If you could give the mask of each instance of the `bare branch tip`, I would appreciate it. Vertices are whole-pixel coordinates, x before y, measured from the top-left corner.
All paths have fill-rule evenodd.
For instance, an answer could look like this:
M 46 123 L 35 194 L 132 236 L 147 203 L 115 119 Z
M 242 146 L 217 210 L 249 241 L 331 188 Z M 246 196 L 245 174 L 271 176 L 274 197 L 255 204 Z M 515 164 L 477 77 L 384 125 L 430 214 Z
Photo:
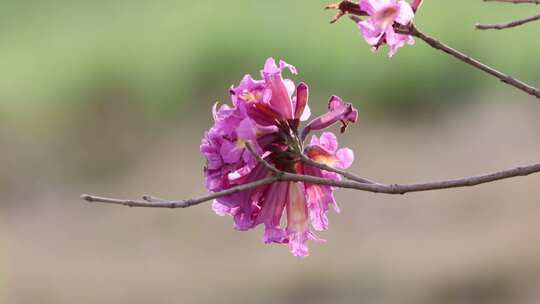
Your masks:
M 80 198 L 88 202 L 93 202 L 93 197 L 87 194 L 83 194 L 79 196 L 81 197 Z

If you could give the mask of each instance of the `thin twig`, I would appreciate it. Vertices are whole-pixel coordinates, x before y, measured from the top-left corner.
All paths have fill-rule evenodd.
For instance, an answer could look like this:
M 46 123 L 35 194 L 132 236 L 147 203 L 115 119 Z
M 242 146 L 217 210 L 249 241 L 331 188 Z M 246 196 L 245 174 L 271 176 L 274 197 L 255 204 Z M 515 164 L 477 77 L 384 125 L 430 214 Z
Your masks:
M 414 25 L 411 25 L 406 28 L 397 28 L 396 31 L 402 34 L 408 34 L 416 37 L 422 40 L 429 45 L 434 48 L 444 52 L 464 62 L 497 78 L 502 82 L 512 86 L 533 96 L 540 99 L 540 90 L 530 85 L 501 72 L 469 56 L 459 51 L 454 49 L 438 40 L 427 35 L 418 30 Z
M 495 29 L 500 30 L 515 27 L 531 22 L 535 21 L 540 20 L 540 14 L 527 18 L 516 20 L 511 22 L 495 24 L 480 24 L 478 23 L 475 25 L 476 29 L 484 30 L 491 29 Z
M 476 176 L 442 181 L 413 184 L 370 184 L 347 180 L 338 181 L 333 179 L 328 179 L 305 175 L 294 174 L 280 171 L 281 174 L 270 177 L 251 183 L 242 185 L 219 192 L 210 194 L 199 198 L 177 201 L 168 201 L 160 199 L 156 202 L 126 200 L 88 195 L 83 195 L 80 197 L 89 202 L 94 202 L 123 205 L 131 207 L 172 208 L 184 208 L 194 206 L 221 197 L 245 191 L 280 181 L 305 182 L 342 188 L 352 189 L 375 193 L 394 194 L 404 194 L 414 192 L 430 191 L 437 190 L 464 187 L 470 187 L 478 185 L 521 176 L 525 176 L 540 172 L 540 163 L 497 172 Z
M 526 4 L 524 3 L 533 4 L 540 4 L 540 0 L 482 0 L 485 2 L 501 2 L 505 3 L 522 4 Z
M 209 201 L 222 197 L 250 190 L 262 186 L 274 183 L 281 179 L 277 176 L 272 176 L 250 183 L 241 185 L 219 192 L 212 193 L 201 197 L 184 200 L 170 201 L 153 197 L 147 196 L 144 197 L 145 201 L 133 200 L 128 200 L 111 198 L 96 196 L 85 194 L 81 195 L 81 198 L 89 202 L 94 202 L 114 204 L 122 205 L 130 207 L 141 207 L 164 208 L 185 208 L 190 207 Z

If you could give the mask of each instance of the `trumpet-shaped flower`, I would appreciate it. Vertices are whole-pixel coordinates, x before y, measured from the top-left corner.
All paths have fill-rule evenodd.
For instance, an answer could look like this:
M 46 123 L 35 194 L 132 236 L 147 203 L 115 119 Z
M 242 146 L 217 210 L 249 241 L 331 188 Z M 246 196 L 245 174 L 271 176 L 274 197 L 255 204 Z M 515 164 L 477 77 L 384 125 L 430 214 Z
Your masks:
M 354 154 L 352 150 L 347 148 L 338 149 L 337 137 L 332 132 L 324 132 L 320 138 L 313 136 L 310 144 L 306 149 L 306 155 L 311 159 L 317 162 L 339 169 L 345 169 L 350 167 L 354 159 Z M 339 213 L 339 209 L 333 196 L 333 187 L 325 185 L 308 184 L 306 186 L 306 193 L 307 201 L 310 211 L 311 223 L 315 230 L 326 230 L 328 227 L 328 220 L 326 215 L 330 205 Z M 304 167 L 304 174 L 325 178 L 340 179 L 339 175 L 305 164 Z
M 338 122 L 342 122 L 342 127 L 341 132 L 343 133 L 347 127 L 348 123 L 355 123 L 358 118 L 358 111 L 349 103 L 344 102 L 337 96 L 333 96 L 329 99 L 328 106 L 328 112 L 318 117 L 310 122 L 304 129 L 302 133 L 302 139 L 305 139 L 308 133 L 313 130 L 319 130 L 324 129 Z

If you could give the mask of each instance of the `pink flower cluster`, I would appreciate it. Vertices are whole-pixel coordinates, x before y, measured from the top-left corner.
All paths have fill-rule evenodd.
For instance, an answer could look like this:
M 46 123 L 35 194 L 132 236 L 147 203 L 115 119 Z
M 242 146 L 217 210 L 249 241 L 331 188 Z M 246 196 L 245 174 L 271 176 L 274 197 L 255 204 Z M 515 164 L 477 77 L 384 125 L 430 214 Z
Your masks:
M 394 27 L 396 25 L 407 26 L 413 21 L 416 10 L 422 5 L 423 0 L 414 0 L 410 3 L 403 0 L 360 0 L 359 4 L 362 11 L 370 17 L 365 20 L 357 22 L 363 36 L 367 43 L 371 45 L 374 52 L 382 45 L 387 44 L 389 47 L 389 57 L 391 57 L 396 53 L 398 49 L 407 44 L 411 45 L 415 43 L 412 36 L 398 33 L 395 32 Z
M 339 149 L 336 137 L 333 133 L 325 132 L 319 137 L 313 136 L 310 143 L 305 146 L 304 140 L 310 131 L 324 129 L 340 121 L 344 127 L 357 121 L 358 113 L 351 104 L 344 102 L 337 96 L 330 97 L 328 112 L 308 123 L 300 133 L 299 127 L 301 121 L 305 121 L 311 116 L 308 101 L 309 90 L 307 84 L 301 83 L 297 86 L 290 79 L 283 79 L 282 73 L 286 68 L 295 75 L 297 69 L 281 60 L 278 64 L 270 57 L 263 68 L 261 80 L 257 80 L 246 74 L 238 86 L 231 88 L 230 92 L 233 106 L 215 104 L 213 110 L 214 126 L 206 132 L 201 145 L 201 151 L 208 161 L 205 170 L 206 186 L 209 191 L 216 192 L 265 178 L 273 174 L 261 165 L 246 147 L 248 142 L 262 158 L 280 170 L 293 173 L 336 179 L 341 178 L 336 174 L 308 165 L 300 161 L 299 154 L 303 153 L 313 160 L 340 169 L 348 168 L 353 162 L 353 151 L 347 148 Z M 278 182 L 221 198 L 214 201 L 213 208 L 218 215 L 231 215 L 234 219 L 234 227 L 238 230 L 249 230 L 261 224 L 265 226 L 264 243 L 287 243 L 294 256 L 308 256 L 308 249 L 306 244 L 307 240 L 322 241 L 310 230 L 324 230 L 328 228 L 327 211 L 331 206 L 338 210 L 333 194 L 334 189 L 330 186 L 318 185 L 301 182 Z M 286 226 L 282 226 L 282 217 L 286 212 Z

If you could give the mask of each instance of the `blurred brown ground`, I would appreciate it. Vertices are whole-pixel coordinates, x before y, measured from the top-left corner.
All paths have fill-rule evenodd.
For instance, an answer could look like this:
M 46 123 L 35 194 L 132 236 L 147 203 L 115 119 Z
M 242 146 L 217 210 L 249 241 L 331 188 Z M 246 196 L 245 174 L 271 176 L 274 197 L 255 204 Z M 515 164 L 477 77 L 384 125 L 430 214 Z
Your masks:
M 330 215 L 330 230 L 319 234 L 328 241 L 325 245 L 310 244 L 311 256 L 305 259 L 293 258 L 285 246 L 268 246 L 261 243 L 262 231 L 234 232 L 230 218 L 214 216 L 209 204 L 185 210 L 151 210 L 87 204 L 78 199 L 81 192 L 132 198 L 148 193 L 170 198 L 186 198 L 204 193 L 202 173 L 203 160 L 198 151 L 200 137 L 210 123 L 207 113 L 185 113 L 174 123 L 158 129 L 127 104 L 88 108 L 83 120 L 59 119 L 55 131 L 40 129 L 38 120 L 28 127 L 15 129 L 9 120 L 0 120 L 0 161 L 0 303 L 424 303 L 540 303 L 540 176 L 518 178 L 473 188 L 395 196 L 388 196 L 342 190 L 336 195 L 343 213 Z M 514 100 L 501 97 L 440 113 L 425 113 L 401 119 L 370 119 L 368 113 L 363 113 L 361 121 L 340 139 L 340 144 L 355 149 L 356 159 L 353 170 L 364 176 L 386 182 L 415 182 L 472 175 L 540 161 L 540 106 L 532 99 Z

